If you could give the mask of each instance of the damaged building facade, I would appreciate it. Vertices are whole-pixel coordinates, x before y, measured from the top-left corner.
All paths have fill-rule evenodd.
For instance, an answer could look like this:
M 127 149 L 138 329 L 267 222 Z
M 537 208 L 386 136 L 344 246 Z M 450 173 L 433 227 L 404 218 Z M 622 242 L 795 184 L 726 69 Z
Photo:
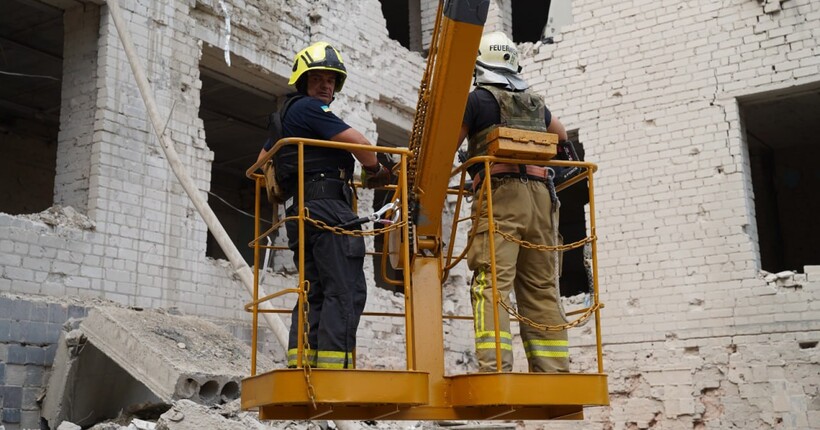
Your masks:
M 810 0 L 643 1 L 548 0 L 532 11 L 517 2 L 492 0 L 486 28 L 508 31 L 519 44 L 524 76 L 584 147 L 587 159 L 598 164 L 595 201 L 606 371 L 609 375 L 611 407 L 587 409 L 585 421 L 550 423 L 549 428 L 622 429 L 808 429 L 820 422 L 820 227 L 813 215 L 820 204 L 817 137 L 820 133 L 820 4 Z M 75 0 L 6 0 L 0 19 L 0 151 L 0 424 L 7 429 L 39 428 L 41 398 L 65 321 L 83 317 L 100 302 L 146 309 L 164 308 L 216 322 L 244 342 L 250 341 L 250 318 L 242 306 L 250 300 L 160 151 L 121 43 L 104 2 Z M 253 183 L 244 177 L 265 138 L 267 117 L 286 93 L 293 53 L 316 40 L 328 40 L 341 51 L 350 74 L 332 109 L 380 146 L 406 146 L 437 1 L 360 1 L 120 0 L 121 6 L 171 139 L 190 174 L 248 261 L 253 222 L 243 213 L 253 210 Z M 397 320 L 364 317 L 359 331 L 359 368 L 403 367 L 403 329 Z M 445 327 L 448 372 L 475 370 L 470 322 L 454 320 Z M 445 286 L 445 314 L 470 315 L 467 269 L 452 270 Z M 372 261 L 366 267 L 369 290 L 367 312 L 396 312 L 404 299 L 379 285 Z M 592 328 L 570 330 L 573 371 L 594 369 Z M 295 286 L 297 277 L 288 255 L 275 255 L 263 282 L 269 291 Z M 284 352 L 271 336 L 266 336 L 262 350 L 281 367 Z M 517 338 L 517 366 L 525 364 Z M 365 208 L 377 199 L 364 193 Z

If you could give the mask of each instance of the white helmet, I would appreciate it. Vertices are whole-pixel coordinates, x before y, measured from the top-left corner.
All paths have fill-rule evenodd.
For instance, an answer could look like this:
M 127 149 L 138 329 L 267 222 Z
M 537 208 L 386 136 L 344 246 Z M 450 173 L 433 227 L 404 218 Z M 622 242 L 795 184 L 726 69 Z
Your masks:
M 483 35 L 480 42 L 477 64 L 485 68 L 500 72 L 519 73 L 520 69 L 518 58 L 518 51 L 516 45 L 502 32 L 497 31 Z
M 513 91 L 520 91 L 528 88 L 528 84 L 519 75 L 520 70 L 517 46 L 502 32 L 492 32 L 482 36 L 475 68 L 475 85 L 483 84 L 498 85 Z

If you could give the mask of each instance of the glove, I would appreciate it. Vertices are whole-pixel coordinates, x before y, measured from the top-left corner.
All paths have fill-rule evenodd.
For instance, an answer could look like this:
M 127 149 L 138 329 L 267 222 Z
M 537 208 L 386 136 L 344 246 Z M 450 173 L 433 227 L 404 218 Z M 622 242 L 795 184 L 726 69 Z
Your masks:
M 364 165 L 361 173 L 361 182 L 365 188 L 376 188 L 383 187 L 389 184 L 392 178 L 392 174 L 390 170 L 379 162 L 377 165 L 368 167 Z

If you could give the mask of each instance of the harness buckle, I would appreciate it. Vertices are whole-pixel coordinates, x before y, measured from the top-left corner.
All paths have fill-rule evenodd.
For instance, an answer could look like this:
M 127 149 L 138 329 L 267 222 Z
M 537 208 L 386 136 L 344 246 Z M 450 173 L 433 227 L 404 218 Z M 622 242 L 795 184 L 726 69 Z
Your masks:
M 523 164 L 519 164 L 518 167 L 519 175 L 519 179 L 521 183 L 526 184 L 529 182 L 528 172 L 527 170 L 527 166 Z

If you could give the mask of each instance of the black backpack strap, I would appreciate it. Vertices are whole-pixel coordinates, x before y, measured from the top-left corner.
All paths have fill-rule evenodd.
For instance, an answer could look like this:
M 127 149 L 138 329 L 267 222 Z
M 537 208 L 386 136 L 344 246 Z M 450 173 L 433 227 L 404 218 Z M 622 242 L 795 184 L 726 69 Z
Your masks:
M 281 139 L 283 134 L 282 123 L 288 110 L 294 102 L 304 97 L 302 94 L 296 94 L 288 97 L 279 111 L 272 112 L 269 116 L 268 123 L 269 138 L 272 139 L 274 144 L 280 139 Z

